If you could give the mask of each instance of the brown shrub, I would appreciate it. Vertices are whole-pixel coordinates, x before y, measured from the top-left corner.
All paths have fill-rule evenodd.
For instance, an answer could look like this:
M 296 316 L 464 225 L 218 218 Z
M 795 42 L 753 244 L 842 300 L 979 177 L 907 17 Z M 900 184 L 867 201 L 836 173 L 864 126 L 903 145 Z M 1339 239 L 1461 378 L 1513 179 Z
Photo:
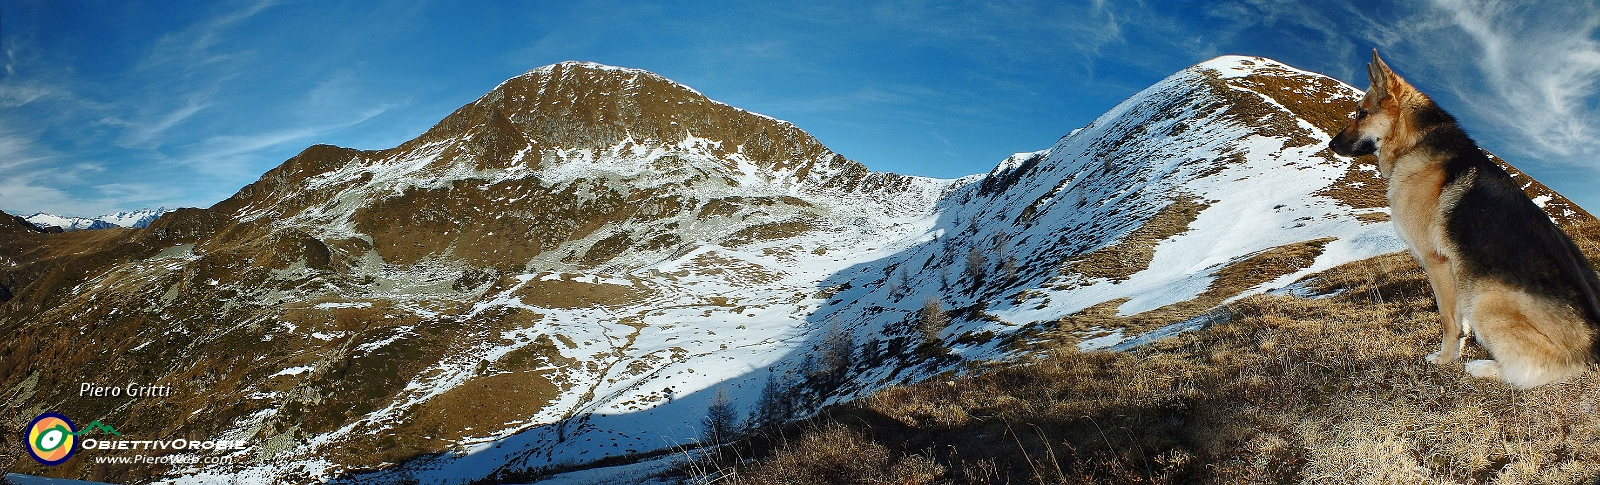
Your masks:
M 771 484 L 780 485 L 881 483 L 910 485 L 932 483 L 945 474 L 945 469 L 923 455 L 899 455 L 861 433 L 838 424 L 829 424 L 807 432 L 797 440 L 782 445 L 772 459 L 759 462 L 741 471 L 733 472 L 731 483 L 755 485 Z

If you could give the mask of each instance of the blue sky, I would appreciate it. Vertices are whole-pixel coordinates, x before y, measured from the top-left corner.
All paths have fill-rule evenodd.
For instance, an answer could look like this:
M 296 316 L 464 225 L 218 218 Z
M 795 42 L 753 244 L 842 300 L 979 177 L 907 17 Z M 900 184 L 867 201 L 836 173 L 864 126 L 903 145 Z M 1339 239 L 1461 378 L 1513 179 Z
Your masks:
M 1371 48 L 1380 48 L 1391 65 L 1459 117 L 1480 143 L 1595 212 L 1600 208 L 1600 6 L 1591 1 L 1440 0 L 1386 3 L 1333 1 L 1087 2 L 766 2 L 407 2 L 249 1 L 185 2 L 0 0 L 0 210 L 25 215 L 38 211 L 84 216 L 145 207 L 210 206 L 312 143 L 382 150 L 409 139 L 510 76 L 567 59 L 649 69 L 729 104 L 794 122 L 839 153 L 880 170 L 944 178 L 986 171 L 1010 153 L 1042 149 L 1135 92 L 1184 67 L 1227 53 L 1265 56 L 1365 87 L 1363 64 Z

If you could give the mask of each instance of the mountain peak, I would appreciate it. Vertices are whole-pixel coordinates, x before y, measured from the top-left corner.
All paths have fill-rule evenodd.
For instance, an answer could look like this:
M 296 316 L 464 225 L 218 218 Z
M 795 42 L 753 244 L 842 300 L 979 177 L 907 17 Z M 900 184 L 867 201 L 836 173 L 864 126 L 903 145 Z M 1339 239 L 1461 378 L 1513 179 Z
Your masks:
M 813 206 L 832 206 L 834 198 L 871 198 L 851 205 L 881 207 L 893 213 L 924 211 L 949 181 L 877 173 L 832 151 L 795 125 L 714 101 L 691 88 L 643 70 L 571 61 L 536 68 L 509 80 L 446 117 L 421 136 L 389 150 L 363 151 L 326 146 L 310 147 L 213 209 L 236 214 L 240 219 L 302 226 L 306 232 L 334 238 L 369 237 L 383 260 L 408 264 L 427 257 L 447 254 L 483 265 L 525 265 L 532 256 L 545 253 L 551 268 L 573 261 L 635 263 L 668 257 L 680 242 L 750 242 L 745 225 L 790 224 L 752 231 L 793 231 L 807 226 Z M 654 225 L 681 210 L 701 214 L 678 224 L 698 231 L 690 239 Z M 482 195 L 506 213 L 487 215 L 462 200 L 475 198 L 464 194 Z M 796 205 L 779 211 L 770 207 L 745 215 L 739 207 L 751 201 L 769 205 L 778 199 Z M 500 245 L 523 241 L 531 234 L 542 239 L 515 252 L 499 251 Z M 707 223 L 713 213 L 739 212 L 740 220 Z M 415 240 L 423 226 L 443 236 L 422 244 Z M 763 220 L 781 214 L 801 220 Z
M 707 126 L 684 125 L 677 115 L 704 109 L 719 110 L 721 117 L 750 115 L 798 131 L 792 123 L 732 106 L 710 98 L 700 91 L 650 71 L 583 61 L 566 61 L 539 67 L 502 83 L 473 104 L 487 101 L 504 103 L 511 114 L 528 114 L 528 110 L 538 109 L 569 115 L 582 109 L 611 109 L 589 117 L 596 122 L 637 122 L 638 117 L 671 117 L 668 123 L 679 122 L 676 130 L 691 130 Z
M 445 147 L 428 167 L 452 171 L 444 165 L 470 164 L 470 170 L 541 170 L 566 166 L 554 173 L 586 174 L 608 160 L 656 158 L 677 151 L 681 160 L 702 159 L 715 171 L 735 169 L 744 165 L 766 173 L 762 177 L 816 187 L 826 185 L 839 173 L 865 174 L 869 171 L 835 153 L 791 123 L 720 103 L 689 87 L 648 71 L 571 60 L 537 68 L 504 82 L 480 98 L 458 109 L 417 139 L 387 152 L 408 152 L 413 154 Z M 636 172 L 642 167 L 634 166 L 623 171 Z M 696 154 L 685 158 L 681 152 Z
M 569 84 L 627 92 L 632 88 L 639 87 L 642 79 L 646 84 L 661 84 L 668 85 L 677 90 L 686 91 L 695 95 L 704 96 L 698 91 L 649 71 L 641 69 L 607 65 L 588 61 L 565 61 L 538 67 L 503 82 L 490 92 L 505 90 L 508 86 L 529 83 L 548 88 L 554 85 Z
M 1237 55 L 1223 55 L 1194 65 L 1190 69 L 1203 69 L 1217 72 L 1222 78 L 1237 77 L 1266 72 L 1281 73 L 1285 71 L 1313 75 L 1312 73 L 1298 69 L 1269 58 L 1253 56 Z
M 610 65 L 589 61 L 570 60 L 537 67 L 528 71 L 523 75 L 538 75 L 547 74 L 561 70 L 571 70 L 575 69 L 633 74 L 656 75 L 648 71 L 642 69 Z
M 117 227 L 128 228 L 142 228 L 147 226 L 154 220 L 162 215 L 173 211 L 163 206 L 154 210 L 147 208 L 131 211 L 124 211 L 92 217 L 83 217 L 63 216 L 41 212 L 25 217 L 25 220 L 41 228 L 55 228 L 62 231 L 101 229 Z

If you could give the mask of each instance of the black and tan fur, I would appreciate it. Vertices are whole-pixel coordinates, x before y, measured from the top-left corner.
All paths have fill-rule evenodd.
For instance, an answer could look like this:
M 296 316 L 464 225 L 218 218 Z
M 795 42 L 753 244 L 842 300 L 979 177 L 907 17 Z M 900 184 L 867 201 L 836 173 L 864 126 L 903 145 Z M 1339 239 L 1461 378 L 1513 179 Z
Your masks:
M 1464 370 L 1476 377 L 1502 380 L 1521 389 L 1561 381 L 1583 373 L 1600 355 L 1600 279 L 1575 245 L 1496 163 L 1490 160 L 1450 115 L 1388 68 L 1375 51 L 1368 67 L 1370 86 L 1352 123 L 1329 143 L 1334 152 L 1346 156 L 1377 154 L 1381 174 L 1388 180 L 1387 196 L 1397 231 L 1426 271 L 1437 299 L 1443 329 L 1440 351 L 1427 357 L 1429 361 L 1448 366 L 1457 360 L 1468 336 L 1473 336 L 1495 359 L 1467 362 Z

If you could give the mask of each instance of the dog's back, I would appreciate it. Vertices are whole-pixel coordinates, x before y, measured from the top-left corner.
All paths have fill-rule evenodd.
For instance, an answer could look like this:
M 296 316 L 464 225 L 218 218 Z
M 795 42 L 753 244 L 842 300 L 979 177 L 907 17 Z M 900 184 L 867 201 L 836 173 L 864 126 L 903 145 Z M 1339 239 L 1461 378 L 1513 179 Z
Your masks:
M 1549 308 L 1539 313 L 1555 318 L 1540 319 L 1520 309 L 1521 318 L 1498 319 L 1499 330 L 1512 330 L 1532 340 L 1550 340 L 1550 346 L 1526 345 L 1512 349 L 1515 341 L 1485 342 L 1497 354 L 1522 352 L 1545 355 L 1549 360 L 1573 362 L 1572 371 L 1580 371 L 1579 360 L 1600 360 L 1600 280 L 1574 242 L 1529 198 L 1511 175 L 1487 157 L 1449 115 L 1439 111 L 1439 116 L 1447 117 L 1418 143 L 1448 154 L 1444 167 L 1447 187 L 1463 181 L 1465 189 L 1443 217 L 1445 236 L 1451 242 L 1456 255 L 1458 280 L 1493 282 L 1481 286 L 1506 288 L 1500 292 L 1540 301 L 1544 304 L 1522 305 Z M 1563 340 L 1587 337 L 1588 348 L 1573 348 Z M 1515 383 L 1519 376 L 1507 375 L 1506 379 Z M 1483 318 L 1477 324 L 1492 324 Z M 1523 379 L 1539 379 L 1529 374 Z
M 1445 224 L 1448 237 L 1456 243 L 1464 276 L 1491 279 L 1570 306 L 1595 332 L 1600 332 L 1600 280 L 1574 242 L 1555 225 L 1544 211 L 1531 201 L 1516 181 L 1503 169 L 1487 157 L 1468 136 L 1452 122 L 1441 126 L 1425 137 L 1423 143 L 1448 151 L 1451 157 L 1445 166 L 1447 183 L 1475 173 L 1475 179 L 1446 217 Z M 1600 337 L 1591 344 L 1590 354 L 1600 361 Z

